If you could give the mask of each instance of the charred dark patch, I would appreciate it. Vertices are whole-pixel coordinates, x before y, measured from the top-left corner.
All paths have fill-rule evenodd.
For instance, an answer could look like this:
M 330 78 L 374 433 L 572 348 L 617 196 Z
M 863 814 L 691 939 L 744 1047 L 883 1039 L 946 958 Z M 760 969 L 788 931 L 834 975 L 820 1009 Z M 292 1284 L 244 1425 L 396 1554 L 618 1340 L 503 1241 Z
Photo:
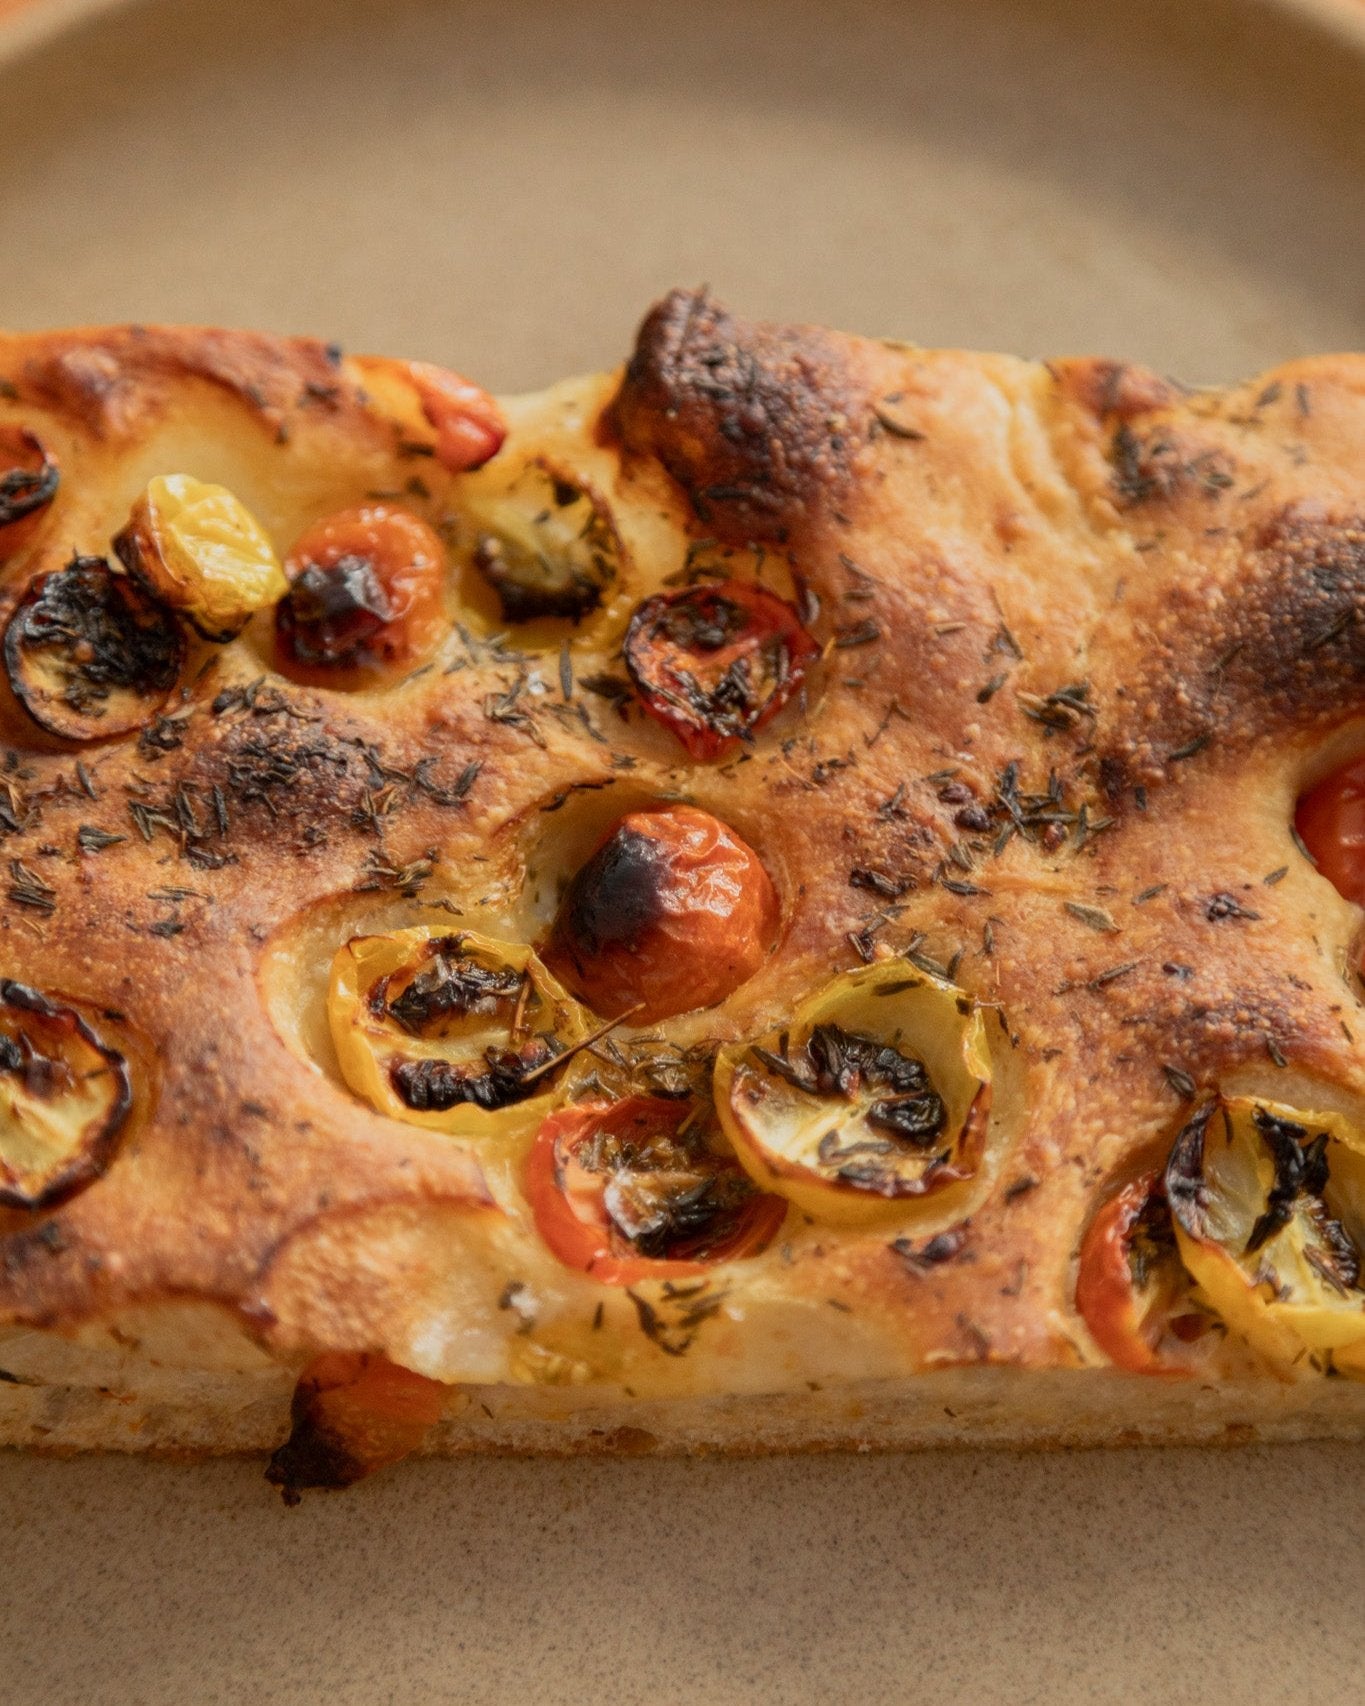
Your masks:
M 490 1112 L 508 1107 L 536 1093 L 545 1079 L 542 1070 L 564 1050 L 553 1038 L 537 1037 L 519 1050 L 486 1049 L 482 1067 L 462 1065 L 434 1058 L 399 1062 L 390 1071 L 391 1082 L 401 1100 L 415 1111 L 445 1112 L 459 1105 L 470 1105 Z
M 561 909 L 557 936 L 574 960 L 587 959 L 607 949 L 634 948 L 658 923 L 664 912 L 664 899 L 670 880 L 670 864 L 658 843 L 649 836 L 623 824 L 574 876 Z
M 851 488 L 851 461 L 863 428 L 854 423 L 872 414 L 835 339 L 813 329 L 762 325 L 738 320 L 701 291 L 674 291 L 653 310 L 643 324 L 619 394 L 612 405 L 611 419 L 627 451 L 657 457 L 687 494 L 698 517 L 717 538 L 733 543 L 781 543 L 816 519 Z
M 373 564 L 366 558 L 351 553 L 328 565 L 308 564 L 297 577 L 275 611 L 278 640 L 292 656 L 304 664 L 349 665 L 366 656 L 370 643 L 393 618 L 393 607 Z
M 1365 674 L 1365 518 L 1355 515 L 1336 517 L 1296 505 L 1256 531 L 1232 564 L 1217 600 L 1179 583 L 1167 583 L 1145 600 L 1133 599 L 1130 618 L 1144 636 L 1145 665 L 1124 696 L 1130 706 L 1154 702 L 1169 709 L 1107 742 L 1100 755 L 1100 772 L 1110 796 L 1127 784 L 1158 782 L 1173 764 L 1203 765 L 1257 738 L 1281 731 L 1335 726 L 1360 713 Z

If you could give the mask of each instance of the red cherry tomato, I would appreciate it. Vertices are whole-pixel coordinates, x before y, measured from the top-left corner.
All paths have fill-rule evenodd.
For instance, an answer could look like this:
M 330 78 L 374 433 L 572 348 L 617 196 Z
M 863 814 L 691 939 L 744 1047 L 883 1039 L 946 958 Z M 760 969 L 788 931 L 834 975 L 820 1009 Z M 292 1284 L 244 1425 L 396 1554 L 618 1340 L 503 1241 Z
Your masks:
M 648 1096 L 565 1107 L 544 1121 L 528 1158 L 525 1187 L 539 1233 L 559 1260 L 609 1285 L 629 1285 L 651 1279 L 696 1276 L 715 1263 L 757 1254 L 774 1238 L 786 1215 L 785 1199 L 760 1192 L 733 1157 L 713 1150 L 691 1103 Z
M 1322 872 L 1348 901 L 1365 906 L 1365 755 L 1343 766 L 1315 786 L 1299 800 L 1295 817 L 1297 832 Z
M 1101 1207 L 1088 1227 L 1081 1244 L 1075 1296 L 1077 1308 L 1098 1345 L 1118 1367 L 1140 1374 L 1170 1374 L 1182 1372 L 1181 1366 L 1159 1347 L 1167 1333 L 1182 1341 L 1196 1336 L 1204 1324 L 1189 1308 L 1180 1308 L 1188 1285 L 1177 1252 L 1167 1204 L 1157 1173 L 1145 1175 L 1121 1189 Z
M 607 1017 L 629 1012 L 642 1025 L 720 1002 L 759 969 L 777 934 L 779 908 L 775 890 L 757 855 L 737 834 L 710 814 L 683 804 L 627 814 L 613 829 L 573 879 L 564 897 L 546 957 L 553 970 L 586 1002 Z
M 266 1479 L 281 1487 L 287 1503 L 296 1503 L 303 1488 L 344 1488 L 417 1450 L 441 1414 L 447 1389 L 440 1383 L 372 1354 L 332 1352 L 317 1357 L 300 1376 L 292 1401 L 290 1438 L 272 1456 Z
M 708 759 L 731 753 L 776 715 L 797 690 L 818 647 L 791 605 L 767 590 L 748 583 L 729 581 L 717 584 L 703 584 L 650 597 L 639 606 L 630 622 L 624 646 L 625 663 L 645 709 L 675 734 L 693 758 Z
M 440 540 L 428 524 L 406 511 L 379 503 L 341 511 L 313 525 L 297 540 L 284 565 L 292 587 L 276 608 L 277 645 L 282 665 L 294 678 L 326 685 L 353 685 L 376 671 L 409 668 L 434 647 L 445 630 L 444 596 L 445 558 Z
M 59 473 L 56 463 L 36 436 L 24 427 L 0 426 L 0 563 L 13 557 L 29 543 L 47 515 L 59 484 Z
M 420 400 L 425 418 L 437 434 L 436 459 L 452 473 L 471 471 L 486 463 L 501 446 L 506 436 L 506 427 L 496 402 L 484 390 L 449 370 L 423 362 L 409 362 L 408 369 Z

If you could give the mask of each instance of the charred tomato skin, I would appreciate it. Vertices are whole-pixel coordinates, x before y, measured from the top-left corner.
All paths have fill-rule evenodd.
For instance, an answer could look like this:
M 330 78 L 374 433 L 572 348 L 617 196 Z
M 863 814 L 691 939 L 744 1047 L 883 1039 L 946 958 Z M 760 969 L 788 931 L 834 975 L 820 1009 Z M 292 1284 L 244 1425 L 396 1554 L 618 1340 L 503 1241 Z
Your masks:
M 327 1352 L 315 1358 L 300 1376 L 291 1403 L 291 1434 L 273 1455 L 266 1472 L 267 1481 L 280 1488 L 286 1504 L 297 1504 L 304 1489 L 340 1490 L 418 1450 L 442 1413 L 446 1387 L 374 1353 Z
M 444 596 L 445 560 L 441 540 L 422 519 L 394 506 L 376 503 L 343 510 L 314 524 L 296 541 L 283 566 L 291 588 L 276 607 L 276 642 L 280 664 L 293 678 L 317 685 L 355 685 L 379 672 L 412 667 L 436 646 L 445 630 Z
M 0 563 L 9 560 L 30 544 L 48 514 L 61 481 L 56 462 L 36 435 L 23 426 L 0 427 Z
M 1321 871 L 1347 900 L 1365 907 L 1365 755 L 1361 755 L 1324 778 L 1298 800 L 1294 822 L 1299 836 Z
M 56 1208 L 101 1176 L 107 1169 L 132 1106 L 132 1084 L 125 1056 L 105 1044 L 75 1010 L 16 980 L 0 979 L 0 1020 L 26 1022 L 49 1033 L 59 1046 L 64 1038 L 77 1039 L 100 1058 L 109 1088 L 108 1105 L 97 1128 L 65 1163 L 54 1169 L 38 1188 L 24 1189 L 9 1173 L 0 1155 L 0 1206 L 35 1211 Z M 0 1063 L 0 1084 L 10 1073 L 32 1074 L 34 1058 L 13 1060 L 11 1040 L 5 1031 L 4 1061 Z
M 140 728 L 162 708 L 179 677 L 185 657 L 185 635 L 173 615 L 127 575 L 115 573 L 104 558 L 76 556 L 66 567 L 36 575 L 18 602 L 5 628 L 3 652 L 9 685 L 19 705 L 40 728 L 63 739 L 85 741 L 112 739 Z M 45 684 L 41 675 L 45 661 L 54 665 L 58 685 Z
M 626 1150 L 644 1151 L 650 1143 L 678 1131 L 688 1114 L 676 1101 L 655 1097 L 629 1097 L 616 1102 L 581 1103 L 558 1110 L 543 1123 L 527 1158 L 524 1189 L 538 1230 L 549 1249 L 562 1262 L 607 1285 L 627 1286 L 653 1279 L 677 1279 L 702 1275 L 715 1263 L 758 1254 L 771 1242 L 785 1220 L 785 1200 L 758 1190 L 732 1157 L 713 1156 L 714 1176 L 738 1198 L 714 1242 L 707 1243 L 704 1234 L 691 1237 L 688 1255 L 642 1255 L 614 1222 L 605 1200 L 610 1173 L 585 1167 L 579 1157 L 604 1132 Z
M 625 815 L 571 881 L 559 910 L 547 953 L 547 962 L 588 1005 L 609 1018 L 632 1010 L 635 1022 L 643 1024 L 719 1003 L 756 973 L 776 939 L 779 921 L 778 895 L 757 854 L 734 831 L 707 812 L 687 805 L 668 805 Z
M 627 670 L 646 711 L 674 734 L 694 759 L 707 760 L 730 755 L 772 719 L 798 690 L 819 648 L 793 607 L 777 595 L 749 582 L 728 581 L 702 584 L 655 595 L 639 605 L 629 624 L 623 650 Z

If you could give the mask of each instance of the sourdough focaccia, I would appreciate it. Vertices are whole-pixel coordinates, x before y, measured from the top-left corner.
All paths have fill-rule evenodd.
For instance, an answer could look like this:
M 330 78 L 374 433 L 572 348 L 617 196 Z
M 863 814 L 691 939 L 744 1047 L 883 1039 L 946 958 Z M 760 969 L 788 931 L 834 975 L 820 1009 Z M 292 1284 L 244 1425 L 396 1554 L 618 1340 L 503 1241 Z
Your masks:
M 1229 392 L 1188 392 L 1141 369 L 1083 358 L 1042 365 L 738 321 L 705 294 L 676 292 L 649 314 L 625 370 L 500 403 L 444 370 L 250 334 L 140 327 L 0 338 L 0 837 L 0 1441 L 54 1449 L 268 1450 L 283 1489 L 342 1484 L 413 1449 L 685 1450 L 1356 1437 L 1365 1432 L 1365 1032 L 1354 965 L 1365 869 L 1365 357 L 1306 360 Z

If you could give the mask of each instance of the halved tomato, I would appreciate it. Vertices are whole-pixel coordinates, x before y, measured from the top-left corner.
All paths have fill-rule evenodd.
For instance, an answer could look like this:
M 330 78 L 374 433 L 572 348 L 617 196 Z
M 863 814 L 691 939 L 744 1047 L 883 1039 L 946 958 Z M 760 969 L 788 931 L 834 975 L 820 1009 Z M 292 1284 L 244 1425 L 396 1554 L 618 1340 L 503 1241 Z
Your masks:
M 266 1472 L 267 1481 L 280 1487 L 286 1504 L 297 1504 L 304 1489 L 342 1489 L 418 1450 L 441 1415 L 448 1388 L 375 1354 L 330 1352 L 317 1357 L 300 1377 L 291 1403 L 291 1434 L 273 1455 Z
M 784 1199 L 761 1193 L 731 1154 L 725 1153 L 705 1105 L 651 1097 L 630 1097 L 614 1102 L 594 1102 L 565 1107 L 545 1120 L 527 1161 L 525 1189 L 541 1236 L 559 1260 L 607 1284 L 622 1285 L 702 1274 L 715 1263 L 757 1254 L 770 1243 L 785 1219 Z
M 1164 1182 L 1182 1260 L 1202 1294 L 1227 1326 L 1283 1374 L 1313 1365 L 1365 1377 L 1365 1290 L 1362 1286 L 1362 1259 L 1365 1255 L 1365 1136 L 1341 1115 L 1305 1111 L 1246 1097 L 1219 1097 L 1199 1109 L 1176 1139 Z
M 1127 1184 L 1101 1206 L 1082 1238 L 1075 1295 L 1077 1307 L 1098 1345 L 1118 1367 L 1140 1374 L 1175 1374 L 1189 1372 L 1189 1362 L 1181 1360 L 1179 1347 L 1202 1335 L 1213 1319 L 1197 1308 L 1191 1297 L 1191 1282 L 1181 1262 L 1161 1176 L 1151 1172 Z
M 483 1137 L 505 1129 L 531 1130 L 558 1099 L 559 1060 L 591 1034 L 590 1017 L 567 994 L 528 947 L 477 935 L 417 927 L 350 939 L 334 958 L 328 997 L 328 1018 L 342 1073 L 350 1088 L 380 1112 L 430 1129 Z
M 675 734 L 693 758 L 711 759 L 734 752 L 780 711 L 800 686 L 818 647 L 791 604 L 755 584 L 732 580 L 698 585 L 652 596 L 639 606 L 630 622 L 624 646 L 624 661 L 646 711 Z
M 991 1065 L 981 1013 L 966 992 L 898 961 L 886 960 L 838 977 L 798 1009 L 791 1024 L 754 1043 L 725 1047 L 716 1059 L 715 1092 L 719 1116 L 742 1164 L 762 1187 L 782 1193 L 816 1219 L 852 1224 L 906 1218 L 918 1202 L 972 1181 L 983 1159 L 991 1099 Z
M 74 1011 L 24 984 L 0 979 L 0 1204 L 28 1210 L 52 1207 L 103 1174 L 131 1106 L 131 1083 L 124 1056 L 103 1044 L 87 1022 Z
M 465 517 L 474 533 L 473 564 L 497 597 L 504 621 L 527 622 L 542 618 L 564 618 L 576 623 L 598 607 L 621 571 L 625 548 L 607 508 L 580 479 L 539 458 L 523 466 L 503 488 L 465 495 Z

